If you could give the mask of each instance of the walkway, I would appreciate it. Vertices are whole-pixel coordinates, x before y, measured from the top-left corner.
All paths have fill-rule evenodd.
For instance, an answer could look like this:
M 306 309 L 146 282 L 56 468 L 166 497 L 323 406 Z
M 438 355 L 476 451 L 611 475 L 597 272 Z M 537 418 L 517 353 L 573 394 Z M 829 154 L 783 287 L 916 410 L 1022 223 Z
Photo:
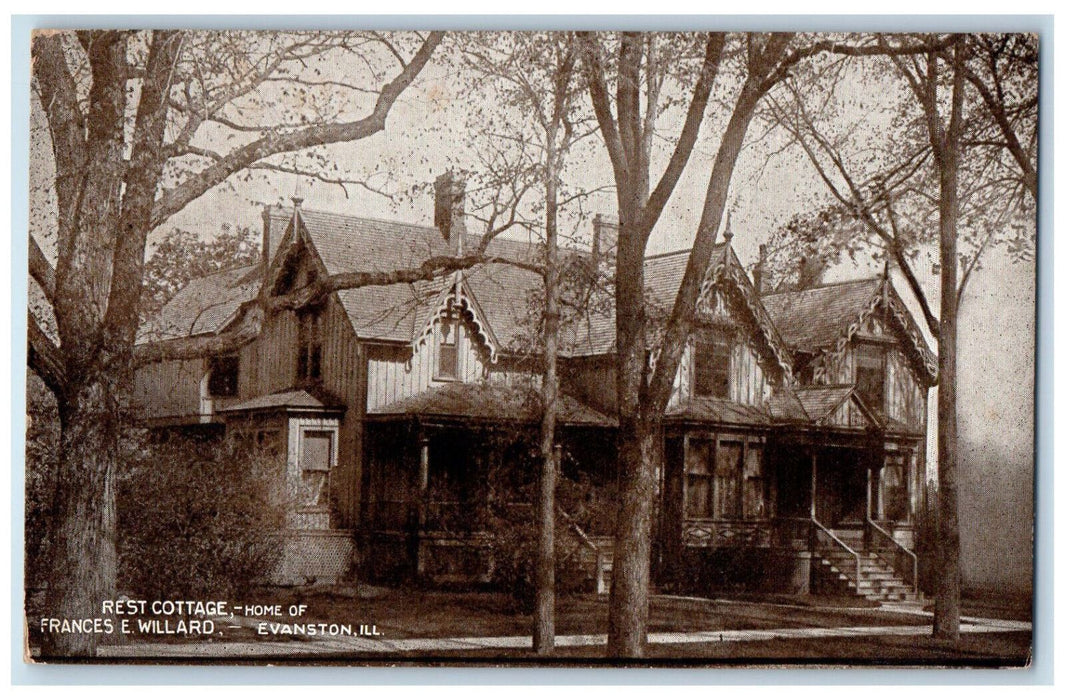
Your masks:
M 336 636 L 289 641 L 213 642 L 178 644 L 141 643 L 125 646 L 100 647 L 99 655 L 109 657 L 200 657 L 223 658 L 368 654 L 407 654 L 423 652 L 483 651 L 531 648 L 531 636 L 389 639 L 377 637 Z M 931 634 L 931 625 L 895 625 L 885 626 L 821 627 L 650 633 L 648 639 L 649 644 L 701 644 L 815 638 L 916 636 Z M 1032 623 L 1021 621 L 962 617 L 961 634 L 998 633 L 1032 631 Z M 556 648 L 602 646 L 606 644 L 606 634 L 590 635 L 561 635 L 556 638 Z

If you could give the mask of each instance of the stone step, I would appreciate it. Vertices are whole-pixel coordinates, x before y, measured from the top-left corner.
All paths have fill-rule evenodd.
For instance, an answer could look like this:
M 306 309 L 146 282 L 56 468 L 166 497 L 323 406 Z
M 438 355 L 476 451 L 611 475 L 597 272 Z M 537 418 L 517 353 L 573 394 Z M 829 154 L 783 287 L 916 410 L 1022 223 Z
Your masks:
M 878 602 L 912 602 L 921 600 L 919 594 L 914 592 L 913 588 L 894 572 L 881 564 L 877 566 L 862 558 L 862 580 L 856 583 L 851 579 L 851 575 L 845 572 L 851 569 L 846 565 L 840 567 L 835 564 L 843 560 L 854 560 L 849 555 L 844 557 L 838 555 L 834 557 L 821 555 L 815 560 L 820 566 L 828 569 L 844 590 L 855 596 Z

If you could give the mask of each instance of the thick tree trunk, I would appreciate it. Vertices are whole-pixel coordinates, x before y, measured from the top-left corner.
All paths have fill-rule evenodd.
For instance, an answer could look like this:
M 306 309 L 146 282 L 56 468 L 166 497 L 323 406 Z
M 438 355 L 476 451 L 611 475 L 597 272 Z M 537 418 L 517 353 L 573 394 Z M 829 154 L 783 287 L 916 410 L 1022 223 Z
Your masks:
M 958 299 L 957 268 L 957 234 L 959 214 L 959 177 L 964 100 L 966 44 L 963 36 L 953 49 L 953 86 L 949 124 L 946 131 L 932 137 L 939 173 L 940 192 L 939 203 L 939 229 L 941 276 L 941 295 L 939 353 L 938 446 L 939 452 L 936 555 L 938 568 L 933 633 L 934 638 L 957 642 L 960 630 L 960 580 L 956 469 L 957 465 L 957 321 Z M 929 56 L 929 82 L 934 85 L 937 57 Z M 935 109 L 934 98 L 926 101 L 926 110 Z
M 546 223 L 545 228 L 546 248 L 545 293 L 545 363 L 542 389 L 543 413 L 541 429 L 541 444 L 542 466 L 539 480 L 538 507 L 538 541 L 535 576 L 535 597 L 533 643 L 534 650 L 539 654 L 547 655 L 553 653 L 555 644 L 555 565 L 555 494 L 558 469 L 555 441 L 557 413 L 558 379 L 557 374 L 558 332 L 560 323 L 557 253 L 557 174 L 554 165 L 553 139 L 549 138 L 549 143 L 546 191 Z
M 621 491 L 617 526 L 608 633 L 608 654 L 615 657 L 636 658 L 643 656 L 646 639 L 650 588 L 652 531 L 654 508 L 656 464 L 660 462 L 660 426 L 651 420 L 622 418 L 619 428 L 618 463 L 620 481 L 627 486 Z
M 59 401 L 60 449 L 57 484 L 53 507 L 52 537 L 46 566 L 48 590 L 42 616 L 70 620 L 101 617 L 101 604 L 104 599 L 113 598 L 117 565 L 115 501 L 115 473 L 118 455 L 118 410 L 104 382 L 97 380 L 71 392 Z M 47 634 L 42 641 L 42 657 L 82 658 L 94 656 L 99 638 L 93 634 Z
M 949 155 L 941 166 L 940 243 L 941 267 L 941 303 L 939 344 L 938 445 L 939 457 L 937 507 L 936 560 L 938 565 L 933 636 L 937 638 L 956 641 L 959 637 L 960 611 L 960 578 L 956 472 L 957 462 L 957 414 L 956 397 L 957 375 L 957 262 L 956 257 L 957 203 L 957 165 L 955 155 Z
M 619 508 L 616 525 L 612 582 L 609 607 L 608 654 L 617 657 L 633 658 L 642 656 L 646 630 L 650 576 L 650 551 L 654 485 L 654 466 L 644 455 L 650 455 L 650 426 L 646 423 L 642 409 L 647 358 L 646 316 L 643 273 L 644 237 L 634 223 L 639 217 L 636 192 L 618 183 L 619 227 L 615 287 L 615 323 L 617 331 L 616 386 L 618 421 L 618 458 Z

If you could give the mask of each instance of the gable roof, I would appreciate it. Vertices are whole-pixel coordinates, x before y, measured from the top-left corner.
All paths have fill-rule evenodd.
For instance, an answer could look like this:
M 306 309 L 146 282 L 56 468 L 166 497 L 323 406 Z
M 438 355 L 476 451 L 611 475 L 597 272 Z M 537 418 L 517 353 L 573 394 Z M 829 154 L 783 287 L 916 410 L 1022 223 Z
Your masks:
M 277 409 L 282 410 L 340 411 L 344 407 L 319 399 L 304 389 L 294 389 L 259 396 L 236 404 L 219 406 L 216 410 L 220 412 L 245 412 Z
M 788 374 L 792 367 L 791 351 L 810 351 L 843 347 L 855 330 L 855 323 L 882 301 L 910 339 L 910 353 L 931 377 L 935 372 L 935 359 L 902 300 L 879 277 L 759 297 L 727 240 L 714 248 L 701 293 L 704 297 L 711 286 L 720 285 L 743 308 L 741 320 L 756 328 L 764 348 Z M 448 253 L 448 244 L 435 227 L 300 208 L 298 220 L 292 208 L 271 207 L 266 212 L 267 226 L 282 236 L 272 268 L 291 250 L 297 232 L 309 240 L 313 253 L 326 274 L 357 271 L 385 271 L 417 267 L 430 257 Z M 448 275 L 433 280 L 341 290 L 336 295 L 359 338 L 390 342 L 415 343 L 452 288 L 456 275 Z M 218 332 L 237 314 L 241 304 L 254 298 L 262 279 L 260 266 L 249 266 L 201 278 L 188 284 L 141 331 L 139 342 Z M 535 272 L 508 264 L 490 263 L 462 272 L 463 290 L 479 309 L 484 332 L 502 351 L 524 349 L 542 291 L 542 279 Z M 613 308 L 597 308 L 561 328 L 561 355 L 584 356 L 607 354 L 615 350 L 615 321 Z M 691 250 L 680 250 L 648 257 L 645 262 L 645 281 L 649 302 L 668 311 L 683 279 Z M 536 243 L 496 237 L 487 247 L 488 254 L 524 262 L 535 261 L 541 253 Z M 467 236 L 468 247 L 479 245 L 479 237 Z M 299 232 L 293 231 L 293 220 L 301 222 Z
M 904 341 L 903 347 L 915 366 L 929 383 L 935 383 L 938 372 L 937 361 L 916 321 L 888 278 L 879 276 L 870 278 L 827 284 L 812 288 L 764 295 L 761 300 L 763 306 L 772 318 L 774 324 L 793 351 L 810 353 L 821 352 L 842 352 L 867 318 L 878 309 L 885 309 L 894 322 L 896 331 Z
M 775 328 L 771 318 L 760 304 L 752 284 L 729 242 L 715 244 L 700 292 L 700 299 L 706 298 L 712 286 L 724 290 L 744 309 L 749 318 L 744 319 L 756 329 L 766 348 L 786 374 L 790 373 L 792 362 L 786 343 Z M 645 289 L 649 304 L 664 313 L 669 313 L 683 280 L 691 250 L 684 249 L 650 256 L 645 259 L 644 271 Z M 576 356 L 589 356 L 609 353 L 615 351 L 615 318 L 613 308 L 588 315 L 563 329 L 562 342 L 572 348 L 569 354 Z
M 785 341 L 794 349 L 810 350 L 833 344 L 866 306 L 882 284 L 882 278 L 877 277 L 830 284 L 803 290 L 782 292 L 763 296 L 762 302 Z
M 384 220 L 335 214 L 301 208 L 299 213 L 303 231 L 310 240 L 327 274 L 356 271 L 378 272 L 417 267 L 431 257 L 448 254 L 448 245 L 437 228 Z M 415 342 L 438 306 L 443 292 L 451 288 L 455 278 L 451 274 L 428 281 L 341 290 L 337 295 L 359 337 L 388 341 Z M 535 273 L 512 265 L 492 262 L 463 272 L 464 287 L 476 300 L 491 327 L 490 331 L 505 350 L 514 347 L 522 335 L 522 322 L 528 314 L 528 297 L 542 288 L 541 278 Z M 486 254 L 527 263 L 538 254 L 536 244 L 496 237 L 487 245 Z M 271 208 L 271 230 L 286 230 L 286 240 L 291 240 L 291 230 L 282 228 L 292 222 L 292 209 Z M 467 248 L 480 245 L 480 237 L 466 236 Z
M 253 265 L 223 271 L 192 280 L 138 330 L 137 343 L 179 338 L 218 332 L 232 319 L 242 304 L 255 298 L 260 286 L 259 265 Z

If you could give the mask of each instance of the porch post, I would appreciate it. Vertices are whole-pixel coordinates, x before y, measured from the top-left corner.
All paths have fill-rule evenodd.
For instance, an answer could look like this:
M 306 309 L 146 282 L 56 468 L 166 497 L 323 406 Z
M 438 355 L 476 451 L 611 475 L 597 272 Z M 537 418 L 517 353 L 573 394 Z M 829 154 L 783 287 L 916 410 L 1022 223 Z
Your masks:
M 816 519 L 817 478 L 817 454 L 816 449 L 810 448 L 809 450 L 811 461 L 811 496 L 810 511 L 811 519 Z
M 907 522 L 911 524 L 915 525 L 916 521 L 916 497 L 918 485 L 917 475 L 916 454 L 916 450 L 910 450 L 907 456 L 906 462 L 907 466 L 906 474 L 908 515 Z
M 418 480 L 417 525 L 417 535 L 418 541 L 416 559 L 416 569 L 419 577 L 423 575 L 425 562 L 422 555 L 421 538 L 424 531 L 427 519 L 427 507 L 429 464 L 429 437 L 422 431 L 419 437 L 420 454 Z
M 870 466 L 867 470 L 867 492 L 866 515 L 866 520 L 870 521 L 873 519 L 872 515 L 873 511 L 872 506 L 872 474 L 873 470 Z

